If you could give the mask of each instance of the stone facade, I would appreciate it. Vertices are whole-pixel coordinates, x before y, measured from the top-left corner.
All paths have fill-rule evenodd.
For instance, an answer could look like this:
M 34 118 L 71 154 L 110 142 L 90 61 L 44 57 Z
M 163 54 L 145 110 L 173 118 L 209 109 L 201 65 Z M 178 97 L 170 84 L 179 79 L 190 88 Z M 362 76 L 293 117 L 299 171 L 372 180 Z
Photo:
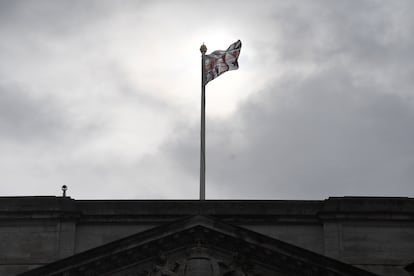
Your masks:
M 208 200 L 203 202 L 191 200 L 75 200 L 70 198 L 52 197 L 2 197 L 0 203 L 0 275 L 14 275 L 118 240 L 187 217 L 197 215 L 208 216 L 223 222 L 267 236 L 381 275 L 410 275 L 403 269 L 414 260 L 414 198 L 377 198 L 355 197 L 331 198 L 321 201 L 266 201 Z
M 153 228 L 99 247 L 69 257 L 21 274 L 18 276 L 188 276 L 295 276 L 299 275 L 314 276 L 378 276 L 372 273 L 270 237 L 230 224 L 225 223 L 217 219 L 201 215 L 197 215 L 185 219 L 179 220 Z

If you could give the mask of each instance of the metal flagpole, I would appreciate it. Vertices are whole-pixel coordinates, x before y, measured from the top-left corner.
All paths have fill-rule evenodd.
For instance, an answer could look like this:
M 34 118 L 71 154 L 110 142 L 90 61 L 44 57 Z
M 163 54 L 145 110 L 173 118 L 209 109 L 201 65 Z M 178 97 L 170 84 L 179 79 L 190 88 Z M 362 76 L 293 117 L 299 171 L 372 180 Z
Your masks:
M 202 67 L 201 90 L 201 127 L 200 136 L 201 140 L 200 151 L 200 200 L 205 200 L 205 172 L 206 168 L 205 159 L 205 107 L 206 103 L 205 90 L 205 55 L 207 48 L 204 44 L 200 48 L 202 55 L 201 63 Z

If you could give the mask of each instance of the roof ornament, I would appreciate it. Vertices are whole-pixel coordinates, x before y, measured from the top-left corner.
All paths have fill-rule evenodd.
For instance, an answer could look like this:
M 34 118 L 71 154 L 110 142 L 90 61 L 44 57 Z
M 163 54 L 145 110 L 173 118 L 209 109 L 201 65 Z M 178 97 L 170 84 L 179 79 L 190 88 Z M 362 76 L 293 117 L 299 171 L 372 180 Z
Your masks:
M 61 187 L 63 194 L 62 192 L 62 197 L 65 198 L 66 197 L 66 193 L 67 189 L 68 189 L 66 185 L 63 185 L 62 188 Z

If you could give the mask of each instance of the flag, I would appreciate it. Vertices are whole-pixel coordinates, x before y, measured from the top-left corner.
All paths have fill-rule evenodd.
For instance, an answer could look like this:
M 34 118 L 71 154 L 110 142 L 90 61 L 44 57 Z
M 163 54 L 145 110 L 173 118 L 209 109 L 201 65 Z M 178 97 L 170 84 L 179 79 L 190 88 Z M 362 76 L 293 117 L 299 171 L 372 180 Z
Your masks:
M 229 46 L 227 50 L 223 51 L 224 50 L 219 50 L 215 51 L 210 54 L 205 56 L 205 84 L 217 77 L 225 72 L 232 70 L 235 70 L 239 68 L 237 60 L 239 56 L 241 48 L 241 41 L 239 40 Z

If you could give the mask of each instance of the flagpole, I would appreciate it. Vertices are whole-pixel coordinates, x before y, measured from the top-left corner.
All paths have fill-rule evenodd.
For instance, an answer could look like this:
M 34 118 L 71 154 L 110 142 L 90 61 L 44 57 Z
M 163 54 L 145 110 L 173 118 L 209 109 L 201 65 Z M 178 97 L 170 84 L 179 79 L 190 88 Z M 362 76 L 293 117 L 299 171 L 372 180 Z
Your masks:
M 200 200 L 205 200 L 205 174 L 206 168 L 205 159 L 205 107 L 206 103 L 205 90 L 205 55 L 207 48 L 204 44 L 200 48 L 200 52 L 202 53 L 201 64 L 202 69 L 201 86 L 201 127 L 200 136 L 201 140 L 200 151 Z

